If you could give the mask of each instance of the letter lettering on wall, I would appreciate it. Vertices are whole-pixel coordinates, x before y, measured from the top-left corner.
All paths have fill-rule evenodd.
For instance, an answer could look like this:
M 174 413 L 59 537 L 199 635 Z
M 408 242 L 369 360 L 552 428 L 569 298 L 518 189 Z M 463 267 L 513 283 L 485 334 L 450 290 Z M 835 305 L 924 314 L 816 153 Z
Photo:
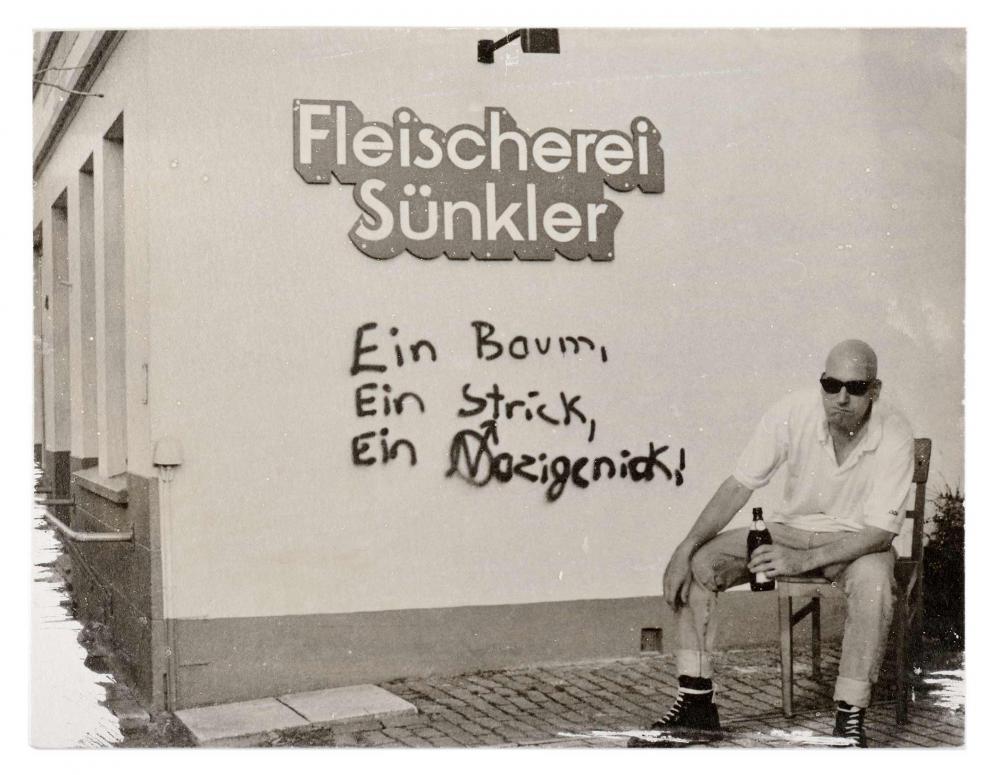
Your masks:
M 614 234 L 623 212 L 616 204 L 604 198 L 606 187 L 625 192 L 637 187 L 646 195 L 664 191 L 664 158 L 658 130 L 647 117 L 633 118 L 628 132 L 545 128 L 529 135 L 503 107 L 485 107 L 482 127 L 464 124 L 447 131 L 422 121 L 412 109 L 403 106 L 394 111 L 392 125 L 366 120 L 352 101 L 296 99 L 293 103 L 294 168 L 306 183 L 354 185 L 354 199 L 361 213 L 348 234 L 354 246 L 373 259 L 391 259 L 406 251 L 420 259 L 552 261 L 557 254 L 572 260 L 613 261 Z

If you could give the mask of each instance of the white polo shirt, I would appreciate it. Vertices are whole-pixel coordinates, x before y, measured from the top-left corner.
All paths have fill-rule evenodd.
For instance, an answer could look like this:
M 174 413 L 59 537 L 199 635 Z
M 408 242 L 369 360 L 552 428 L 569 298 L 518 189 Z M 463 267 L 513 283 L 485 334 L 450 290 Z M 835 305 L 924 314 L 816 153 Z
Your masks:
M 837 465 L 833 442 L 829 433 L 819 386 L 790 394 L 775 404 L 763 417 L 737 463 L 733 476 L 746 487 L 756 489 L 768 483 L 783 463 L 788 465 L 788 474 L 781 505 L 770 517 L 770 521 L 814 532 L 855 531 L 871 526 L 899 534 L 904 518 L 914 469 L 913 433 L 904 415 L 880 399 L 875 402 L 863 437 L 842 465 Z

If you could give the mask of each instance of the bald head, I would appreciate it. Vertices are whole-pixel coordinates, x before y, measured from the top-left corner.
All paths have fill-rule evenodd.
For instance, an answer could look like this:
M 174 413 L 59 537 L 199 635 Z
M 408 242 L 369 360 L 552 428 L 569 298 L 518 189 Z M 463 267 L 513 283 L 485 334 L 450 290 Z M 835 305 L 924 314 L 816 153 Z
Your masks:
M 871 347 L 861 340 L 845 340 L 834 346 L 826 360 L 825 377 L 833 382 L 834 388 L 839 384 L 839 389 L 832 393 L 827 392 L 828 384 L 823 385 L 822 398 L 830 433 L 843 439 L 856 436 L 867 424 L 875 401 L 879 398 L 881 384 L 877 377 L 877 358 Z M 848 392 L 848 383 L 861 382 L 863 392 Z
M 873 349 L 866 343 L 860 340 L 852 339 L 840 342 L 832 348 L 826 360 L 826 374 L 833 374 L 848 371 L 858 375 L 854 378 L 873 380 L 877 378 L 877 357 Z

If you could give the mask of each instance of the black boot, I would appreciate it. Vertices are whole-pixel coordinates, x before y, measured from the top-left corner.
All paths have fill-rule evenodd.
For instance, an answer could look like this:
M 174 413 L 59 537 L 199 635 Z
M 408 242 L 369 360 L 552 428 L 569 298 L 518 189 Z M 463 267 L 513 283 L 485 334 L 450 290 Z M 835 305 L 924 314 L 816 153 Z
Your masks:
M 627 743 L 627 747 L 684 747 L 701 744 L 719 739 L 722 735 L 717 708 L 713 701 L 714 692 L 711 679 L 681 675 L 679 679 L 678 695 L 672 707 L 666 714 L 651 725 L 650 730 L 656 734 L 655 738 L 633 737 Z
M 677 697 L 672 707 L 666 714 L 651 725 L 652 730 L 668 732 L 685 730 L 716 731 L 721 730 L 717 707 L 713 701 L 714 693 L 711 678 L 701 678 L 681 675 L 679 679 L 679 688 Z
M 846 738 L 852 747 L 867 748 L 867 742 L 864 727 L 865 708 L 848 705 L 845 701 L 839 701 L 837 706 L 833 733 L 834 737 Z

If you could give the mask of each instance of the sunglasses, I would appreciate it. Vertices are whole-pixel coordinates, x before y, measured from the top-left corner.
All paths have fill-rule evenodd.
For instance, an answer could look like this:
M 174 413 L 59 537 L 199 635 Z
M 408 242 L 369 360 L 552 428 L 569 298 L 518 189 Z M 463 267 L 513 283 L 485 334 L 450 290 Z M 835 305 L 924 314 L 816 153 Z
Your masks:
M 824 391 L 829 394 L 839 394 L 842 388 L 846 389 L 847 393 L 852 396 L 863 396 L 868 390 L 875 380 L 853 380 L 844 382 L 834 378 L 828 377 L 824 374 L 820 379 L 820 383 Z

